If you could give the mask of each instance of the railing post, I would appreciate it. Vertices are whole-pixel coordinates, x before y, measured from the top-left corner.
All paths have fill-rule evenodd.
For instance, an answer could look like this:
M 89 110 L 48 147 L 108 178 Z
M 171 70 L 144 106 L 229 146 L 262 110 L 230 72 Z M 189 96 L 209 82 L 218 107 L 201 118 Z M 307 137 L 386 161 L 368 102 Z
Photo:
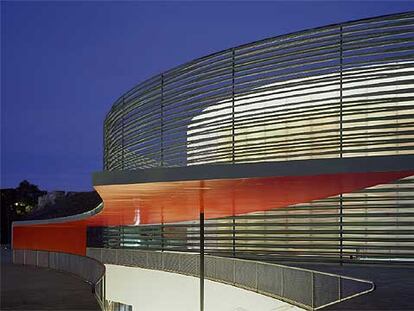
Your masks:
M 313 311 L 315 307 L 315 287 L 314 276 L 314 272 L 311 272 L 311 307 Z
M 341 300 L 342 291 L 341 288 L 341 282 L 342 284 L 341 279 L 341 278 L 339 275 L 338 280 L 338 284 L 339 282 L 338 287 L 338 300 Z
M 103 279 L 103 292 L 102 290 L 103 296 L 103 300 L 105 304 L 106 300 L 106 274 L 105 272 Z
M 255 290 L 258 291 L 258 264 L 260 263 L 256 262 L 255 265 Z
M 234 260 L 232 260 L 233 264 L 233 284 L 236 284 L 236 261 Z

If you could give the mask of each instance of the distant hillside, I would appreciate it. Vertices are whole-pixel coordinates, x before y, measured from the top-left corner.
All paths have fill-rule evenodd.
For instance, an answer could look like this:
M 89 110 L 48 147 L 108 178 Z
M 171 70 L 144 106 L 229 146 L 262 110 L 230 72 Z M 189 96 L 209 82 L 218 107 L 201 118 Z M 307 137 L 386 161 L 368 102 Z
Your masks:
M 25 216 L 22 220 L 33 220 L 48 219 L 52 218 L 70 216 L 89 211 L 97 207 L 101 200 L 101 199 L 95 190 L 90 192 L 69 192 L 64 195 L 56 198 L 54 204 L 49 204 L 40 209 L 38 209 L 29 214 Z
M 54 191 L 49 192 L 41 190 L 37 186 L 24 179 L 17 188 L 0 189 L 0 203 L 1 207 L 0 228 L 0 240 L 1 244 L 10 244 L 11 240 L 11 230 L 13 221 L 32 220 L 40 220 L 74 215 L 89 211 L 98 206 L 101 201 L 100 197 L 95 191 L 87 192 L 76 192 Z

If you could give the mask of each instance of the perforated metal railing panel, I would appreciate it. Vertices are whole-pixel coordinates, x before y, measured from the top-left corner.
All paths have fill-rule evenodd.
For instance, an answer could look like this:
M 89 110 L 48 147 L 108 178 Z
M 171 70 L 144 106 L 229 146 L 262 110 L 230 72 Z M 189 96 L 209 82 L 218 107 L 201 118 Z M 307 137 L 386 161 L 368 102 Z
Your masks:
M 414 13 L 410 12 L 312 29 L 255 42 L 216 53 L 187 63 L 141 83 L 118 99 L 106 117 L 104 128 L 104 169 L 109 170 L 132 170 L 142 168 L 184 166 L 211 163 L 238 163 L 403 154 L 414 154 L 413 94 L 414 40 Z
M 369 281 L 351 278 L 343 276 L 298 268 L 252 261 L 211 256 L 205 256 L 205 278 L 250 290 L 286 301 L 309 310 L 313 310 L 367 293 L 373 290 L 373 283 Z M 87 255 L 106 263 L 172 272 L 199 277 L 199 255 L 186 253 L 117 249 L 87 248 Z M 134 257 L 147 259 L 134 262 L 130 261 Z M 117 262 L 113 262 L 113 258 L 117 258 Z
M 31 265 L 39 267 L 48 268 L 64 272 L 73 274 L 83 279 L 91 285 L 91 289 L 95 296 L 102 310 L 105 310 L 105 267 L 101 262 L 103 257 L 107 260 L 109 252 L 101 256 L 102 250 L 91 250 L 88 257 L 66 253 L 37 250 L 17 249 L 13 249 L 13 264 Z M 116 258 L 111 262 L 117 262 Z

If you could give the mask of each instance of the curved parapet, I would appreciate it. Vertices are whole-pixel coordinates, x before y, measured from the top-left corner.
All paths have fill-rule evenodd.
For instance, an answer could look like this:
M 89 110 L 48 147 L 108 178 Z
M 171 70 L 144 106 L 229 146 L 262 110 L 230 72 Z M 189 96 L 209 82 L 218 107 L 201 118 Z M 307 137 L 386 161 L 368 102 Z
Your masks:
M 351 277 L 282 265 L 232 258 L 226 258 L 211 256 L 205 256 L 205 277 L 210 280 L 232 285 L 281 300 L 308 310 L 318 310 L 328 306 L 372 292 L 376 286 L 371 281 Z M 109 264 L 163 271 L 199 277 L 199 256 L 191 253 L 165 252 L 160 252 L 136 250 L 88 248 L 87 255 L 103 262 Z
M 17 249 L 13 251 L 13 264 L 23 265 L 27 265 L 56 270 L 60 272 L 72 274 L 77 276 L 90 285 L 91 291 L 94 295 L 99 305 L 101 310 L 132 310 L 132 307 L 118 302 L 111 301 L 106 299 L 106 267 L 101 261 L 90 257 L 76 255 L 69 253 L 44 251 L 40 250 L 33 250 Z
M 103 210 L 103 203 L 100 203 L 97 207 L 90 211 L 75 215 L 50 219 L 38 220 L 16 221 L 12 223 L 12 243 L 13 249 L 40 250 L 63 252 L 81 255 L 85 255 L 87 238 L 86 233 L 87 223 L 90 218 Z
M 105 310 L 105 266 L 99 261 L 93 258 L 66 253 L 32 250 L 17 249 L 13 251 L 13 264 L 29 265 L 51 269 L 76 275 L 85 281 L 90 284 L 92 293 L 94 294 L 102 310 Z

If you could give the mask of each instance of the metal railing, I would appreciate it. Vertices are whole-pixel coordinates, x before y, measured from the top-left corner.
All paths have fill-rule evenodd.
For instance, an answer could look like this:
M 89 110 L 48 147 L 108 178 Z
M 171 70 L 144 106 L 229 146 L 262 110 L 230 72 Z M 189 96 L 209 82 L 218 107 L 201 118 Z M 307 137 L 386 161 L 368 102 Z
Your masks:
M 100 307 L 104 311 L 131 311 L 133 310 L 132 306 L 118 302 L 112 301 L 106 299 L 105 266 L 99 261 L 90 257 L 67 253 L 38 250 L 14 249 L 13 251 L 12 258 L 13 264 L 29 265 L 46 268 L 73 274 L 79 277 L 90 284 L 92 292 L 96 298 Z
M 133 306 L 131 305 L 123 304 L 123 303 L 106 300 L 105 309 L 105 311 L 133 311 Z
M 102 310 L 106 310 L 105 287 L 105 266 L 99 261 L 92 258 L 73 254 L 57 252 L 52 252 L 40 250 L 33 250 L 15 249 L 13 252 L 13 263 L 16 264 L 31 265 L 39 267 L 48 268 L 73 274 L 81 278 L 85 281 L 90 284 L 92 292 L 95 296 Z
M 210 256 L 205 256 L 205 278 L 243 288 L 282 300 L 309 310 L 315 310 L 374 291 L 374 283 L 370 281 L 344 276 L 294 267 L 230 258 Z M 134 250 L 94 248 L 87 248 L 87 255 L 106 264 L 113 264 L 165 271 L 199 277 L 199 256 L 195 254 L 171 252 L 165 252 Z

